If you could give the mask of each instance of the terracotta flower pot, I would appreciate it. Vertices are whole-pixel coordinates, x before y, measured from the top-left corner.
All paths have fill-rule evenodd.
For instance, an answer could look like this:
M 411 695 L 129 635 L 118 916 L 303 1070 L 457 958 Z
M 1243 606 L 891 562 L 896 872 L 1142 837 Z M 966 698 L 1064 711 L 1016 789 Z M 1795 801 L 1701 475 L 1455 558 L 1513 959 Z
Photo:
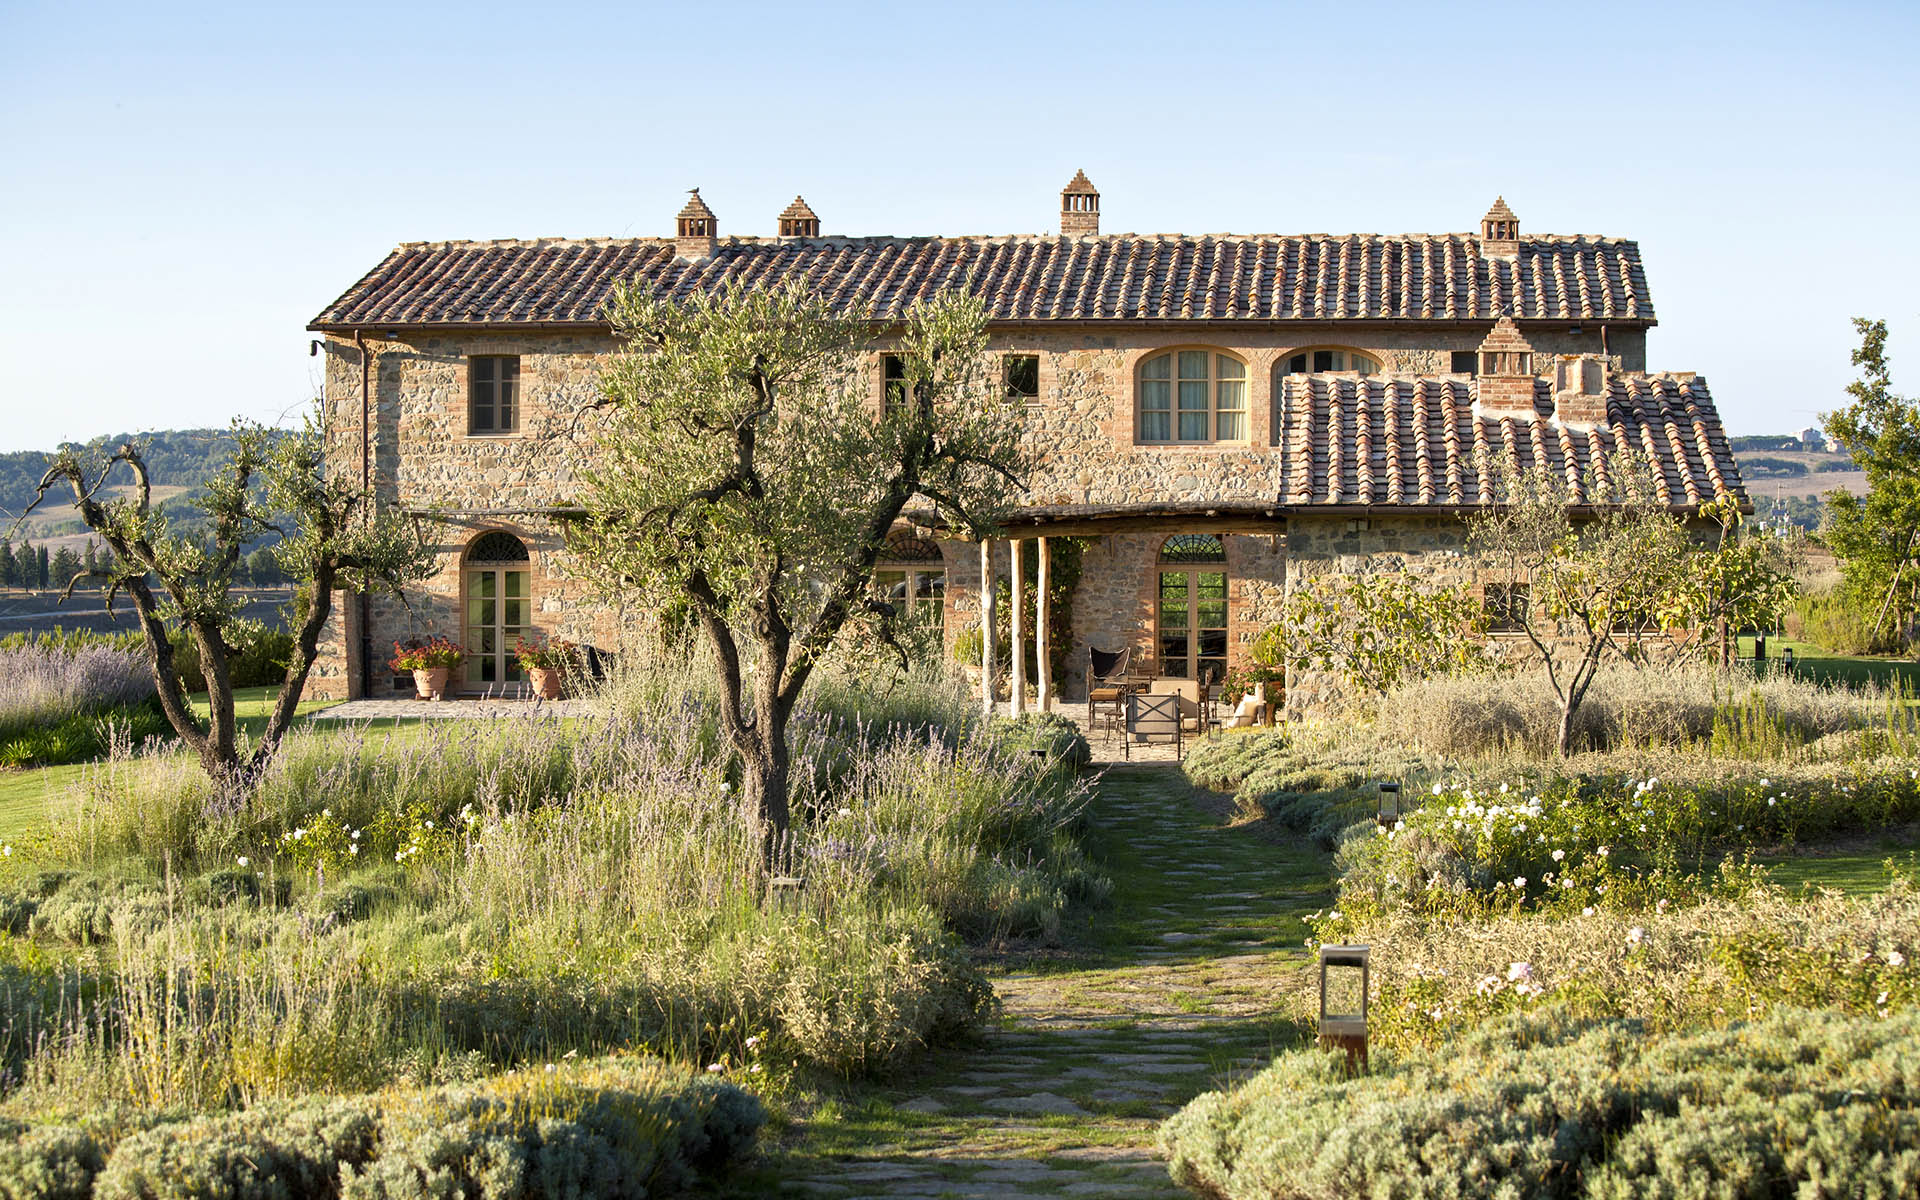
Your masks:
M 416 687 L 417 699 L 441 700 L 443 696 L 452 669 L 447 667 L 418 668 L 412 672 Z
M 533 694 L 541 700 L 556 700 L 560 698 L 562 687 L 561 671 L 536 667 L 530 667 L 528 672 Z

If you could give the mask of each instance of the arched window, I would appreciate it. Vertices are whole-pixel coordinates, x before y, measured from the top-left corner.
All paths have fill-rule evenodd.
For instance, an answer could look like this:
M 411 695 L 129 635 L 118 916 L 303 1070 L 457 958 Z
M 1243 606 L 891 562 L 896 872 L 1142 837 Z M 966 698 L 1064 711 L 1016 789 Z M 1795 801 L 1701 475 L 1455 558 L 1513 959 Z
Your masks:
M 1377 373 L 1382 368 L 1379 360 L 1360 351 L 1341 347 L 1328 347 L 1300 350 L 1280 360 L 1278 373 L 1282 375 L 1312 373 L 1353 372 L 1363 376 Z
M 889 537 L 877 561 L 874 577 L 875 592 L 898 614 L 929 625 L 939 625 L 944 619 L 945 574 L 943 557 L 938 545 L 931 540 L 904 533 L 897 533 Z
M 1241 360 L 1226 354 L 1203 349 L 1169 351 L 1147 359 L 1140 367 L 1138 441 L 1152 443 L 1243 442 L 1247 436 L 1246 366 Z
M 1191 534 L 1169 537 L 1162 546 L 1157 573 L 1156 627 L 1159 675 L 1196 679 L 1207 685 L 1222 681 L 1227 669 L 1228 627 L 1228 595 L 1225 546 L 1220 536 Z
M 467 547 L 463 567 L 465 648 L 466 652 L 464 683 L 470 688 L 484 690 L 519 688 L 523 677 L 514 650 L 517 640 L 532 635 L 529 553 L 521 539 L 499 530 L 483 533 Z

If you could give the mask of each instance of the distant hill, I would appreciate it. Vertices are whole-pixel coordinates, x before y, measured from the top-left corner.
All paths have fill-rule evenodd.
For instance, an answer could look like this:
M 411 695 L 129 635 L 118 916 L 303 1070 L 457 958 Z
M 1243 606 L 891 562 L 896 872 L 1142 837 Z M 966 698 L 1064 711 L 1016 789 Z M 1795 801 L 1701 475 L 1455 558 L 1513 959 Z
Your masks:
M 1788 522 L 1812 531 L 1822 524 L 1824 494 L 1837 490 L 1848 490 L 1858 495 L 1866 493 L 1866 478 L 1846 453 L 1835 450 L 1823 437 L 1814 449 L 1797 434 L 1748 435 L 1728 438 L 1757 515 L 1761 520 Z
M 147 444 L 146 457 L 157 497 L 175 504 L 197 490 L 214 470 L 227 461 L 233 443 L 230 431 L 223 429 L 163 430 L 136 436 Z M 9 525 L 31 502 L 48 465 L 52 451 L 18 451 L 0 454 L 0 522 Z M 35 516 L 33 528 L 45 531 L 78 519 L 70 503 L 53 504 L 51 499 Z M 88 449 L 115 449 L 135 434 L 104 435 L 87 443 L 68 443 Z M 116 479 L 131 478 L 117 473 Z

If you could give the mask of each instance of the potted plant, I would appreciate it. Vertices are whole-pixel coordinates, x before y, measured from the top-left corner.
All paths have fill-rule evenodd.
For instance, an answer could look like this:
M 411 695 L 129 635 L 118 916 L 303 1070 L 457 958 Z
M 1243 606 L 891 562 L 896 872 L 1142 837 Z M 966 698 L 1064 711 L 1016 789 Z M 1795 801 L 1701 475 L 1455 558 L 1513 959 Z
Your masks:
M 563 675 L 577 667 L 579 659 L 579 647 L 573 642 L 559 639 L 548 641 L 516 639 L 515 654 L 520 666 L 527 672 L 535 696 L 544 700 L 558 699 L 561 695 Z
M 443 637 L 436 636 L 423 643 L 414 638 L 405 645 L 394 642 L 395 653 L 389 665 L 395 671 L 411 671 L 415 682 L 417 699 L 442 700 L 450 674 L 467 656 L 461 646 Z

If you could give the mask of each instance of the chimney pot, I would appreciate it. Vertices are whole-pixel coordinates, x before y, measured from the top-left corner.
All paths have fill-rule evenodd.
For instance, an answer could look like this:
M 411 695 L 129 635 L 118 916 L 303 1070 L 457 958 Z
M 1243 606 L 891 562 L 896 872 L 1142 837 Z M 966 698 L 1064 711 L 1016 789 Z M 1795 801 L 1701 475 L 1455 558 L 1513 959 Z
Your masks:
M 1073 237 L 1098 235 L 1100 221 L 1099 212 L 1100 194 L 1082 170 L 1077 170 L 1075 176 L 1061 192 L 1060 232 L 1063 237 Z
M 1497 198 L 1482 220 L 1480 228 L 1481 254 L 1486 257 L 1514 258 L 1518 255 L 1519 232 L 1519 220 L 1501 196 Z
M 801 195 L 796 195 L 795 199 L 778 216 L 778 232 L 781 239 L 820 237 L 820 220 Z
M 690 262 L 713 257 L 717 244 L 717 217 L 702 199 L 697 187 L 690 190 L 690 199 L 676 217 L 676 257 Z

